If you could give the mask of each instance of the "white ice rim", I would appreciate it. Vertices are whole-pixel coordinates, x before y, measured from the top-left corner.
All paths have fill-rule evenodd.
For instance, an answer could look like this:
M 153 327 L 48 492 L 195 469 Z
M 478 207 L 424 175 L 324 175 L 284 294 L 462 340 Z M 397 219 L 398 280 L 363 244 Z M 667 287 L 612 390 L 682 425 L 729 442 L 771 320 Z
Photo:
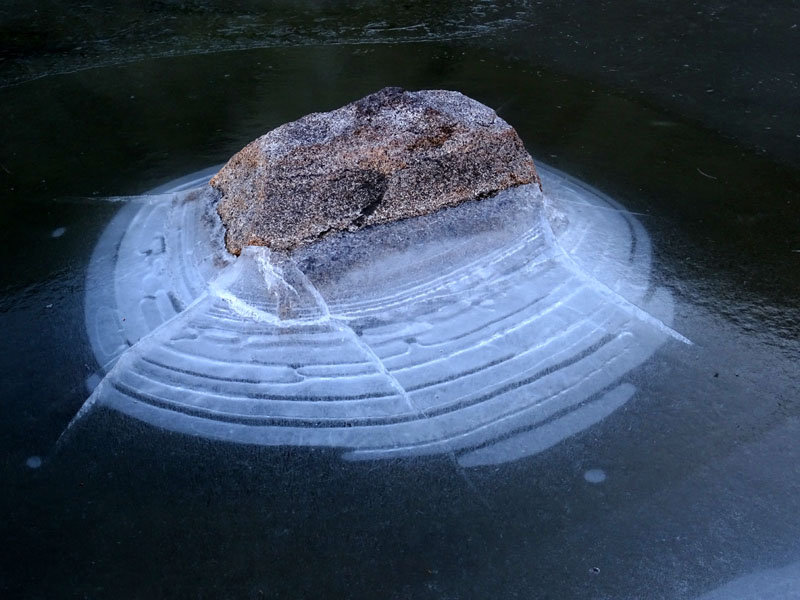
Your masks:
M 94 251 L 88 271 L 85 310 L 87 333 L 100 368 L 91 395 L 75 420 L 102 405 L 166 430 L 231 442 L 264 445 L 338 448 L 346 459 L 366 460 L 448 453 L 464 467 L 498 464 L 534 455 L 602 420 L 634 396 L 637 388 L 628 375 L 669 339 L 691 343 L 672 328 L 672 299 L 667 290 L 653 284 L 649 236 L 634 215 L 597 190 L 539 162 L 545 196 L 532 185 L 501 193 L 484 215 L 496 226 L 466 232 L 465 238 L 421 235 L 419 243 L 346 267 L 332 279 L 305 267 L 315 261 L 274 256 L 262 248 L 247 248 L 238 259 L 228 255 L 221 243 L 222 223 L 198 193 L 216 169 L 208 169 L 174 181 L 126 204 L 108 225 Z M 431 221 L 430 229 L 448 230 L 448 214 Z

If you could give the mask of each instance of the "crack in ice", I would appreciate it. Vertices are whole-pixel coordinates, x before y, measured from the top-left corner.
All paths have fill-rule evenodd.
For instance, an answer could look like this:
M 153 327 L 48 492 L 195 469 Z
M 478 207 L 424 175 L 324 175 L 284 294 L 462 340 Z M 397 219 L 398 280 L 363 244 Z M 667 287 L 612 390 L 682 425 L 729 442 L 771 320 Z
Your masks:
M 636 388 L 621 379 L 655 352 L 668 336 L 692 343 L 669 326 L 672 305 L 668 291 L 651 285 L 649 239 L 630 215 L 597 193 L 544 166 L 541 178 L 556 190 L 554 205 L 535 187 L 521 188 L 423 217 L 350 234 L 333 234 L 318 242 L 319 253 L 292 257 L 249 246 L 234 261 L 221 245 L 221 223 L 203 190 L 180 191 L 203 182 L 195 175 L 157 196 L 165 201 L 125 205 L 98 242 L 87 277 L 86 322 L 92 347 L 105 375 L 60 438 L 98 404 L 165 429 L 231 442 L 339 448 L 347 460 L 447 454 L 469 487 L 484 502 L 464 468 L 513 460 L 536 453 L 600 420 L 628 400 Z M 556 208 L 562 213 L 555 232 L 548 219 Z M 660 311 L 661 320 L 635 303 Z

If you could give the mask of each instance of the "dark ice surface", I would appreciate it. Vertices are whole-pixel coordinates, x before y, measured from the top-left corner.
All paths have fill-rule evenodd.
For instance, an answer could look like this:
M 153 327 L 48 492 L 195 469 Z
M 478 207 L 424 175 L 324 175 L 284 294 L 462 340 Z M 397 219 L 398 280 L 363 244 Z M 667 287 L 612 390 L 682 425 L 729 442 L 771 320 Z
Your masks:
M 41 2 L 6 1 L 0 9 L 0 220 L 4 232 L 0 253 L 0 509 L 0 595 L 5 598 L 707 598 L 797 598 L 800 581 L 800 117 L 797 104 L 800 9 L 796 2 L 440 2 L 249 2 L 233 8 L 223 2 Z M 95 244 L 127 196 L 137 195 L 224 160 L 264 131 L 312 111 L 329 110 L 385 86 L 456 89 L 492 107 L 517 130 L 533 156 L 603 191 L 633 213 L 650 236 L 656 282 L 669 290 L 676 305 L 672 325 L 694 345 L 670 340 L 629 375 L 638 391 L 626 404 L 603 421 L 537 455 L 497 465 L 458 470 L 446 454 L 348 463 L 333 449 L 239 445 L 159 429 L 110 410 L 94 410 L 57 441 L 86 399 L 98 368 L 83 322 L 86 274 Z

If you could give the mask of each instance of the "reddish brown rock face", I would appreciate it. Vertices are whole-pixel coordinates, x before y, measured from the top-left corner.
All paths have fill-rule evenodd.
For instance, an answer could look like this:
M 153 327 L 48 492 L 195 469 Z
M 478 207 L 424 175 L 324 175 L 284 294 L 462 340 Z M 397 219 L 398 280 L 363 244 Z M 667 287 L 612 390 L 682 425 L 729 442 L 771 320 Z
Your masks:
M 329 113 L 314 113 L 279 127 L 250 143 L 232 158 L 211 180 L 211 185 L 219 194 L 218 211 L 226 228 L 226 247 L 237 256 L 245 245 L 259 245 L 286 251 L 335 231 L 350 230 L 424 214 L 466 201 L 478 199 L 509 187 L 540 182 L 533 163 L 515 130 L 487 107 L 459 93 L 437 90 L 409 92 L 396 88 L 387 88 Z

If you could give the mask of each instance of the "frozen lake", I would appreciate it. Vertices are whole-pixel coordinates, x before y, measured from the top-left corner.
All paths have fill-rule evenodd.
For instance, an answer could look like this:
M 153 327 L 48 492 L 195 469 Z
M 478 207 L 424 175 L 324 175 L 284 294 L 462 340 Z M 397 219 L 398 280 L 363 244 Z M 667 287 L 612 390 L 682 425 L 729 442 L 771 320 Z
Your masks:
M 503 598 L 798 598 L 800 545 L 800 168 L 797 68 L 786 48 L 798 47 L 798 8 L 706 3 L 667 10 L 659 4 L 484 2 L 399 5 L 277 2 L 234 10 L 212 0 L 135 9 L 122 2 L 86 3 L 68 13 L 52 3 L 11 3 L 0 12 L 4 53 L 0 64 L 2 271 L 0 282 L 3 552 L 0 581 L 2 597 Z M 140 195 L 199 182 L 243 145 L 271 128 L 312 111 L 330 110 L 387 85 L 458 90 L 496 109 L 516 130 L 542 168 L 546 192 L 570 226 L 513 196 L 491 213 L 471 215 L 470 252 L 444 236 L 421 237 L 368 270 L 352 264 L 332 280 L 323 275 L 335 243 L 281 267 L 281 278 L 299 292 L 292 307 L 308 329 L 288 342 L 264 316 L 276 308 L 249 286 L 266 272 L 257 252 L 247 256 L 199 303 L 220 264 L 176 263 L 188 275 L 181 287 L 152 277 L 160 234 L 180 241 L 193 228 L 164 228 L 172 197 L 143 201 Z M 135 215 L 155 233 L 121 242 Z M 268 375 L 251 366 L 277 343 Z M 177 327 L 148 338 L 157 325 L 177 315 Z M 563 398 L 559 413 L 546 414 L 552 397 Z M 172 405 L 147 404 L 142 389 Z M 190 223 L 201 214 L 188 209 L 176 216 Z

